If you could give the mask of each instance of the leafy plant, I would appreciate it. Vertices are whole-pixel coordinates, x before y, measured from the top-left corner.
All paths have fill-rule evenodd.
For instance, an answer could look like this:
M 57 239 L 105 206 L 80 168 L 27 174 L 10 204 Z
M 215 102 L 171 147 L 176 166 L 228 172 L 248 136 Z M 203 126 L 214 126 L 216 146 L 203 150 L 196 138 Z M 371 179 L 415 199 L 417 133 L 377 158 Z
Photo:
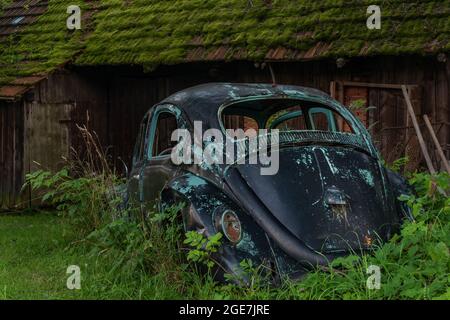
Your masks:
M 101 147 L 97 136 L 89 131 L 84 127 L 78 127 L 85 144 L 85 149 L 82 157 L 74 152 L 71 160 L 67 160 L 67 165 L 56 173 L 40 170 L 26 175 L 26 181 L 23 188 L 29 187 L 33 190 L 41 193 L 43 203 L 54 207 L 62 214 L 69 217 L 71 222 L 75 224 L 79 230 L 80 237 L 84 237 L 101 226 L 117 218 L 124 213 L 120 205 L 124 202 L 124 196 L 118 187 L 123 181 L 115 175 L 109 164 L 107 155 Z
M 354 111 L 361 110 L 365 109 L 366 101 L 365 99 L 356 99 L 352 101 L 349 106 L 348 106 L 350 110 Z
M 64 168 L 55 174 L 50 172 L 41 170 L 26 175 L 26 181 L 25 186 L 29 186 L 34 190 L 40 190 L 44 192 L 42 196 L 42 202 L 48 205 L 54 206 L 61 214 L 69 216 L 71 222 L 77 225 L 82 235 L 87 235 L 107 221 L 110 221 L 119 215 L 118 206 L 123 199 L 119 194 L 115 193 L 114 188 L 110 188 L 111 182 L 106 183 L 107 180 L 119 180 L 112 176 L 107 177 L 102 174 L 89 177 L 83 177 L 75 178 L 69 175 L 69 168 Z
M 190 231 L 186 233 L 186 238 L 183 242 L 191 247 L 188 254 L 187 259 L 191 261 L 201 263 L 205 265 L 209 268 L 213 267 L 215 263 L 212 258 L 212 254 L 217 252 L 221 244 L 222 235 L 220 232 L 213 235 L 207 237 L 203 234 L 196 231 Z
M 407 165 L 409 161 L 409 157 L 407 156 L 403 157 L 402 157 L 396 160 L 391 164 L 385 163 L 386 167 L 387 167 L 394 172 L 399 172 Z
M 416 221 L 405 222 L 399 235 L 395 235 L 390 241 L 377 249 L 372 255 L 350 256 L 335 260 L 327 271 L 319 270 L 309 275 L 299 284 L 290 287 L 300 289 L 304 298 L 339 299 L 345 298 L 362 299 L 372 298 L 387 299 L 449 299 L 450 269 L 449 249 L 450 241 L 450 199 L 447 194 L 450 190 L 449 175 L 444 173 L 433 176 L 423 173 L 417 173 L 409 180 L 416 191 L 416 195 L 402 196 L 401 200 L 405 201 L 412 209 Z M 371 290 L 366 287 L 366 276 L 365 271 L 369 265 L 375 265 L 380 267 L 382 274 L 382 281 L 380 290 Z

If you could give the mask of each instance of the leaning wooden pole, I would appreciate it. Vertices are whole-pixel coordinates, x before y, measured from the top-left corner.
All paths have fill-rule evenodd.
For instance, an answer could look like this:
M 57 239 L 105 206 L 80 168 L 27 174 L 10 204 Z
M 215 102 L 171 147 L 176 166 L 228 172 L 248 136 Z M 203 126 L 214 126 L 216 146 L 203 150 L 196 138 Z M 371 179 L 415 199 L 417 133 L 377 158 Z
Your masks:
M 411 101 L 405 85 L 402 85 L 402 91 L 407 105 L 407 109 L 413 124 L 413 126 L 416 132 L 421 149 L 427 164 L 428 169 L 431 174 L 435 174 L 437 172 L 436 171 L 433 166 L 430 156 L 428 152 L 421 132 L 417 121 Z
M 450 166 L 448 161 L 444 154 L 444 153 L 438 140 L 432 126 L 430 121 L 427 115 L 425 114 L 423 117 L 426 125 L 429 131 L 437 150 L 440 157 L 448 173 L 450 174 Z

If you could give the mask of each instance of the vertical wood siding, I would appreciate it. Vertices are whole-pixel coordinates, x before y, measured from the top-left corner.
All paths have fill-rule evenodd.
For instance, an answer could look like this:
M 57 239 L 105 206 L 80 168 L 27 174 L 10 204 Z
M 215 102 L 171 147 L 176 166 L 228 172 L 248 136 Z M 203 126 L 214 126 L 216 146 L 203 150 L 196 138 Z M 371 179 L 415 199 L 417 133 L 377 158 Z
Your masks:
M 0 101 L 0 186 L 1 204 L 6 207 L 17 202 L 15 196 L 20 189 L 24 174 L 35 168 L 32 161 L 40 161 L 43 166 L 56 169 L 62 156 L 67 155 L 69 146 L 83 153 L 83 145 L 75 125 L 85 125 L 96 132 L 103 146 L 109 149 L 111 159 L 120 171 L 123 165 L 117 160 L 119 156 L 130 165 L 132 152 L 141 120 L 150 107 L 172 93 L 197 84 L 222 81 L 239 82 L 273 82 L 268 66 L 262 67 L 251 62 L 226 62 L 222 63 L 196 63 L 161 67 L 150 73 L 144 73 L 137 67 L 115 67 L 77 68 L 53 74 L 35 88 L 33 102 L 8 103 Z M 441 63 L 434 57 L 406 57 L 390 58 L 377 57 L 364 59 L 352 59 L 342 68 L 337 68 L 335 60 L 291 63 L 271 63 L 277 83 L 307 86 L 330 92 L 330 81 L 346 81 L 418 85 L 421 93 L 413 97 L 419 121 L 422 125 L 421 114 L 428 114 L 433 123 L 437 123 L 435 129 L 447 156 L 450 157 L 450 104 L 449 81 L 450 63 Z M 411 154 L 421 158 L 418 147 L 415 143 L 413 130 L 404 128 L 412 124 L 407 120 L 403 99 L 399 92 L 381 89 L 371 89 L 366 92 L 367 104 L 377 108 L 365 115 L 369 124 L 379 123 L 374 126 L 374 138 L 386 159 L 392 161 L 398 156 L 392 152 L 394 147 L 408 142 Z M 426 128 L 422 126 L 425 137 L 430 142 Z M 26 107 L 28 118 L 24 119 L 24 103 Z
M 23 184 L 24 173 L 23 166 L 24 136 L 24 116 L 23 107 L 20 102 L 8 103 L 0 101 L 0 209 L 11 209 L 25 200 L 20 196 L 20 191 Z

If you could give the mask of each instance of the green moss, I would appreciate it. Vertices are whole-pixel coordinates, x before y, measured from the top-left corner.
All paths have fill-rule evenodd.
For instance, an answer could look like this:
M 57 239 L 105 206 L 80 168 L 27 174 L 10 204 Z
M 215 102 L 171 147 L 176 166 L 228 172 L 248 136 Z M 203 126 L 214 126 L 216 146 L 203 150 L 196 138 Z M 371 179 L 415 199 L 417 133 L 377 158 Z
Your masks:
M 144 66 L 147 71 L 160 64 L 172 64 L 184 62 L 194 49 L 203 53 L 195 59 L 204 59 L 223 45 L 227 47 L 225 55 L 219 58 L 229 60 L 234 59 L 263 60 L 271 49 L 285 47 L 290 53 L 301 51 L 305 52 L 315 47 L 318 43 L 330 45 L 327 51 L 321 51 L 319 55 L 326 57 L 422 53 L 433 42 L 432 51 L 449 51 L 450 25 L 450 2 L 435 0 L 414 1 L 394 0 L 272 0 L 269 6 L 267 1 L 253 0 L 253 6 L 243 0 L 160 0 L 156 1 L 140 0 L 110 0 L 82 2 L 82 10 L 88 10 L 90 5 L 97 9 L 91 27 L 75 32 L 70 32 L 65 29 L 66 9 L 71 2 L 64 0 L 50 0 L 48 11 L 35 23 L 27 28 L 15 39 L 0 44 L 0 83 L 6 83 L 16 76 L 45 72 L 53 69 L 67 61 L 73 61 L 77 65 L 117 64 L 135 64 Z M 366 29 L 367 5 L 380 4 L 382 12 L 382 30 L 370 30 Z
M 240 59 L 262 60 L 270 49 L 282 46 L 292 50 L 307 51 L 319 42 L 332 44 L 331 49 L 321 54 L 328 56 L 359 56 L 368 43 L 372 51 L 377 54 L 390 54 L 394 52 L 413 53 L 420 51 L 426 42 L 437 36 L 450 33 L 448 26 L 449 5 L 438 1 L 416 1 L 410 4 L 400 0 L 384 1 L 297 1 L 281 0 L 273 1 L 270 6 L 263 1 L 253 1 L 253 8 L 244 1 L 203 1 L 181 0 L 168 2 L 160 1 L 151 3 L 141 0 L 136 0 L 125 10 L 117 5 L 117 1 L 103 1 L 103 11 L 97 15 L 97 29 L 86 45 L 86 49 L 75 62 L 79 64 L 102 63 L 106 64 L 123 63 L 133 63 L 149 65 L 164 63 L 169 64 L 183 62 L 191 51 L 200 48 L 205 52 L 212 52 L 222 45 L 233 46 L 226 54 L 226 59 L 231 59 L 234 52 L 241 51 Z M 366 28 L 366 9 L 369 4 L 380 4 L 382 8 L 382 29 L 374 31 Z M 372 41 L 378 43 L 382 38 L 387 40 L 382 46 L 371 46 Z M 431 31 L 424 20 L 437 27 Z M 297 37 L 306 31 L 310 37 Z M 404 48 L 398 48 L 400 42 Z M 417 44 L 419 38 L 422 42 Z
M 45 73 L 64 63 L 72 58 L 74 54 L 80 51 L 83 45 L 82 36 L 82 32 L 78 31 L 68 31 L 66 27 L 67 7 L 72 2 L 65 0 L 55 0 L 49 2 L 48 10 L 33 24 L 29 26 L 0 45 L 0 64 L 1 68 L 0 77 L 0 84 L 8 83 L 14 77 L 31 75 Z M 82 10 L 87 10 L 87 7 L 81 2 L 79 4 Z
M 12 0 L 0 0 L 0 14 L 2 13 L 4 8 L 12 2 Z

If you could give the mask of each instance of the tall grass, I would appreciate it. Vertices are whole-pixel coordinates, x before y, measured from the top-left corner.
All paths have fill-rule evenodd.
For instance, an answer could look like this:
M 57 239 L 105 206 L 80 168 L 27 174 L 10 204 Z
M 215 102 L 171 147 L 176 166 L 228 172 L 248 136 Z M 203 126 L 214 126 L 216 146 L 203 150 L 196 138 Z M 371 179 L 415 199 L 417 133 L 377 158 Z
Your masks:
M 65 159 L 65 167 L 57 173 L 53 173 L 43 170 L 39 170 L 27 175 L 25 186 L 29 186 L 34 190 L 43 190 L 42 203 L 55 207 L 61 214 L 71 217 L 70 221 L 75 224 L 81 238 L 86 236 L 103 225 L 112 221 L 123 214 L 120 209 L 120 205 L 123 201 L 123 196 L 118 188 L 122 181 L 111 167 L 108 155 L 102 147 L 96 134 L 91 132 L 85 127 L 77 127 L 84 142 L 84 149 L 82 153 L 72 150 L 70 159 Z
M 86 157 L 74 157 L 68 167 L 55 174 L 41 171 L 28 175 L 27 182 L 33 189 L 46 189 L 43 201 L 54 205 L 61 214 L 66 215 L 78 230 L 78 246 L 82 246 L 91 257 L 108 262 L 107 281 L 115 286 L 127 288 L 122 297 L 161 299 L 173 298 L 254 299 L 450 299 L 449 285 L 450 263 L 449 255 L 450 235 L 450 192 L 449 175 L 444 173 L 432 176 L 424 173 L 413 174 L 409 180 L 416 194 L 401 198 L 411 207 L 415 220 L 404 224 L 399 234 L 370 254 L 349 256 L 334 260 L 328 268 L 314 270 L 299 282 L 284 280 L 279 287 L 274 287 L 262 279 L 257 267 L 245 260 L 241 263 L 250 278 L 246 285 L 239 286 L 234 283 L 222 284 L 216 283 L 208 271 L 201 270 L 187 259 L 188 253 L 182 249 L 183 234 L 179 221 L 180 207 L 169 208 L 164 212 L 153 212 L 146 221 L 138 208 L 129 207 L 125 210 L 119 205 L 122 200 L 121 194 L 117 190 L 116 185 L 121 182 L 110 168 L 108 158 L 99 146 L 98 139 L 84 128 L 79 128 L 86 142 Z M 369 289 L 367 285 L 367 268 L 372 265 L 379 266 L 381 273 L 381 289 Z

